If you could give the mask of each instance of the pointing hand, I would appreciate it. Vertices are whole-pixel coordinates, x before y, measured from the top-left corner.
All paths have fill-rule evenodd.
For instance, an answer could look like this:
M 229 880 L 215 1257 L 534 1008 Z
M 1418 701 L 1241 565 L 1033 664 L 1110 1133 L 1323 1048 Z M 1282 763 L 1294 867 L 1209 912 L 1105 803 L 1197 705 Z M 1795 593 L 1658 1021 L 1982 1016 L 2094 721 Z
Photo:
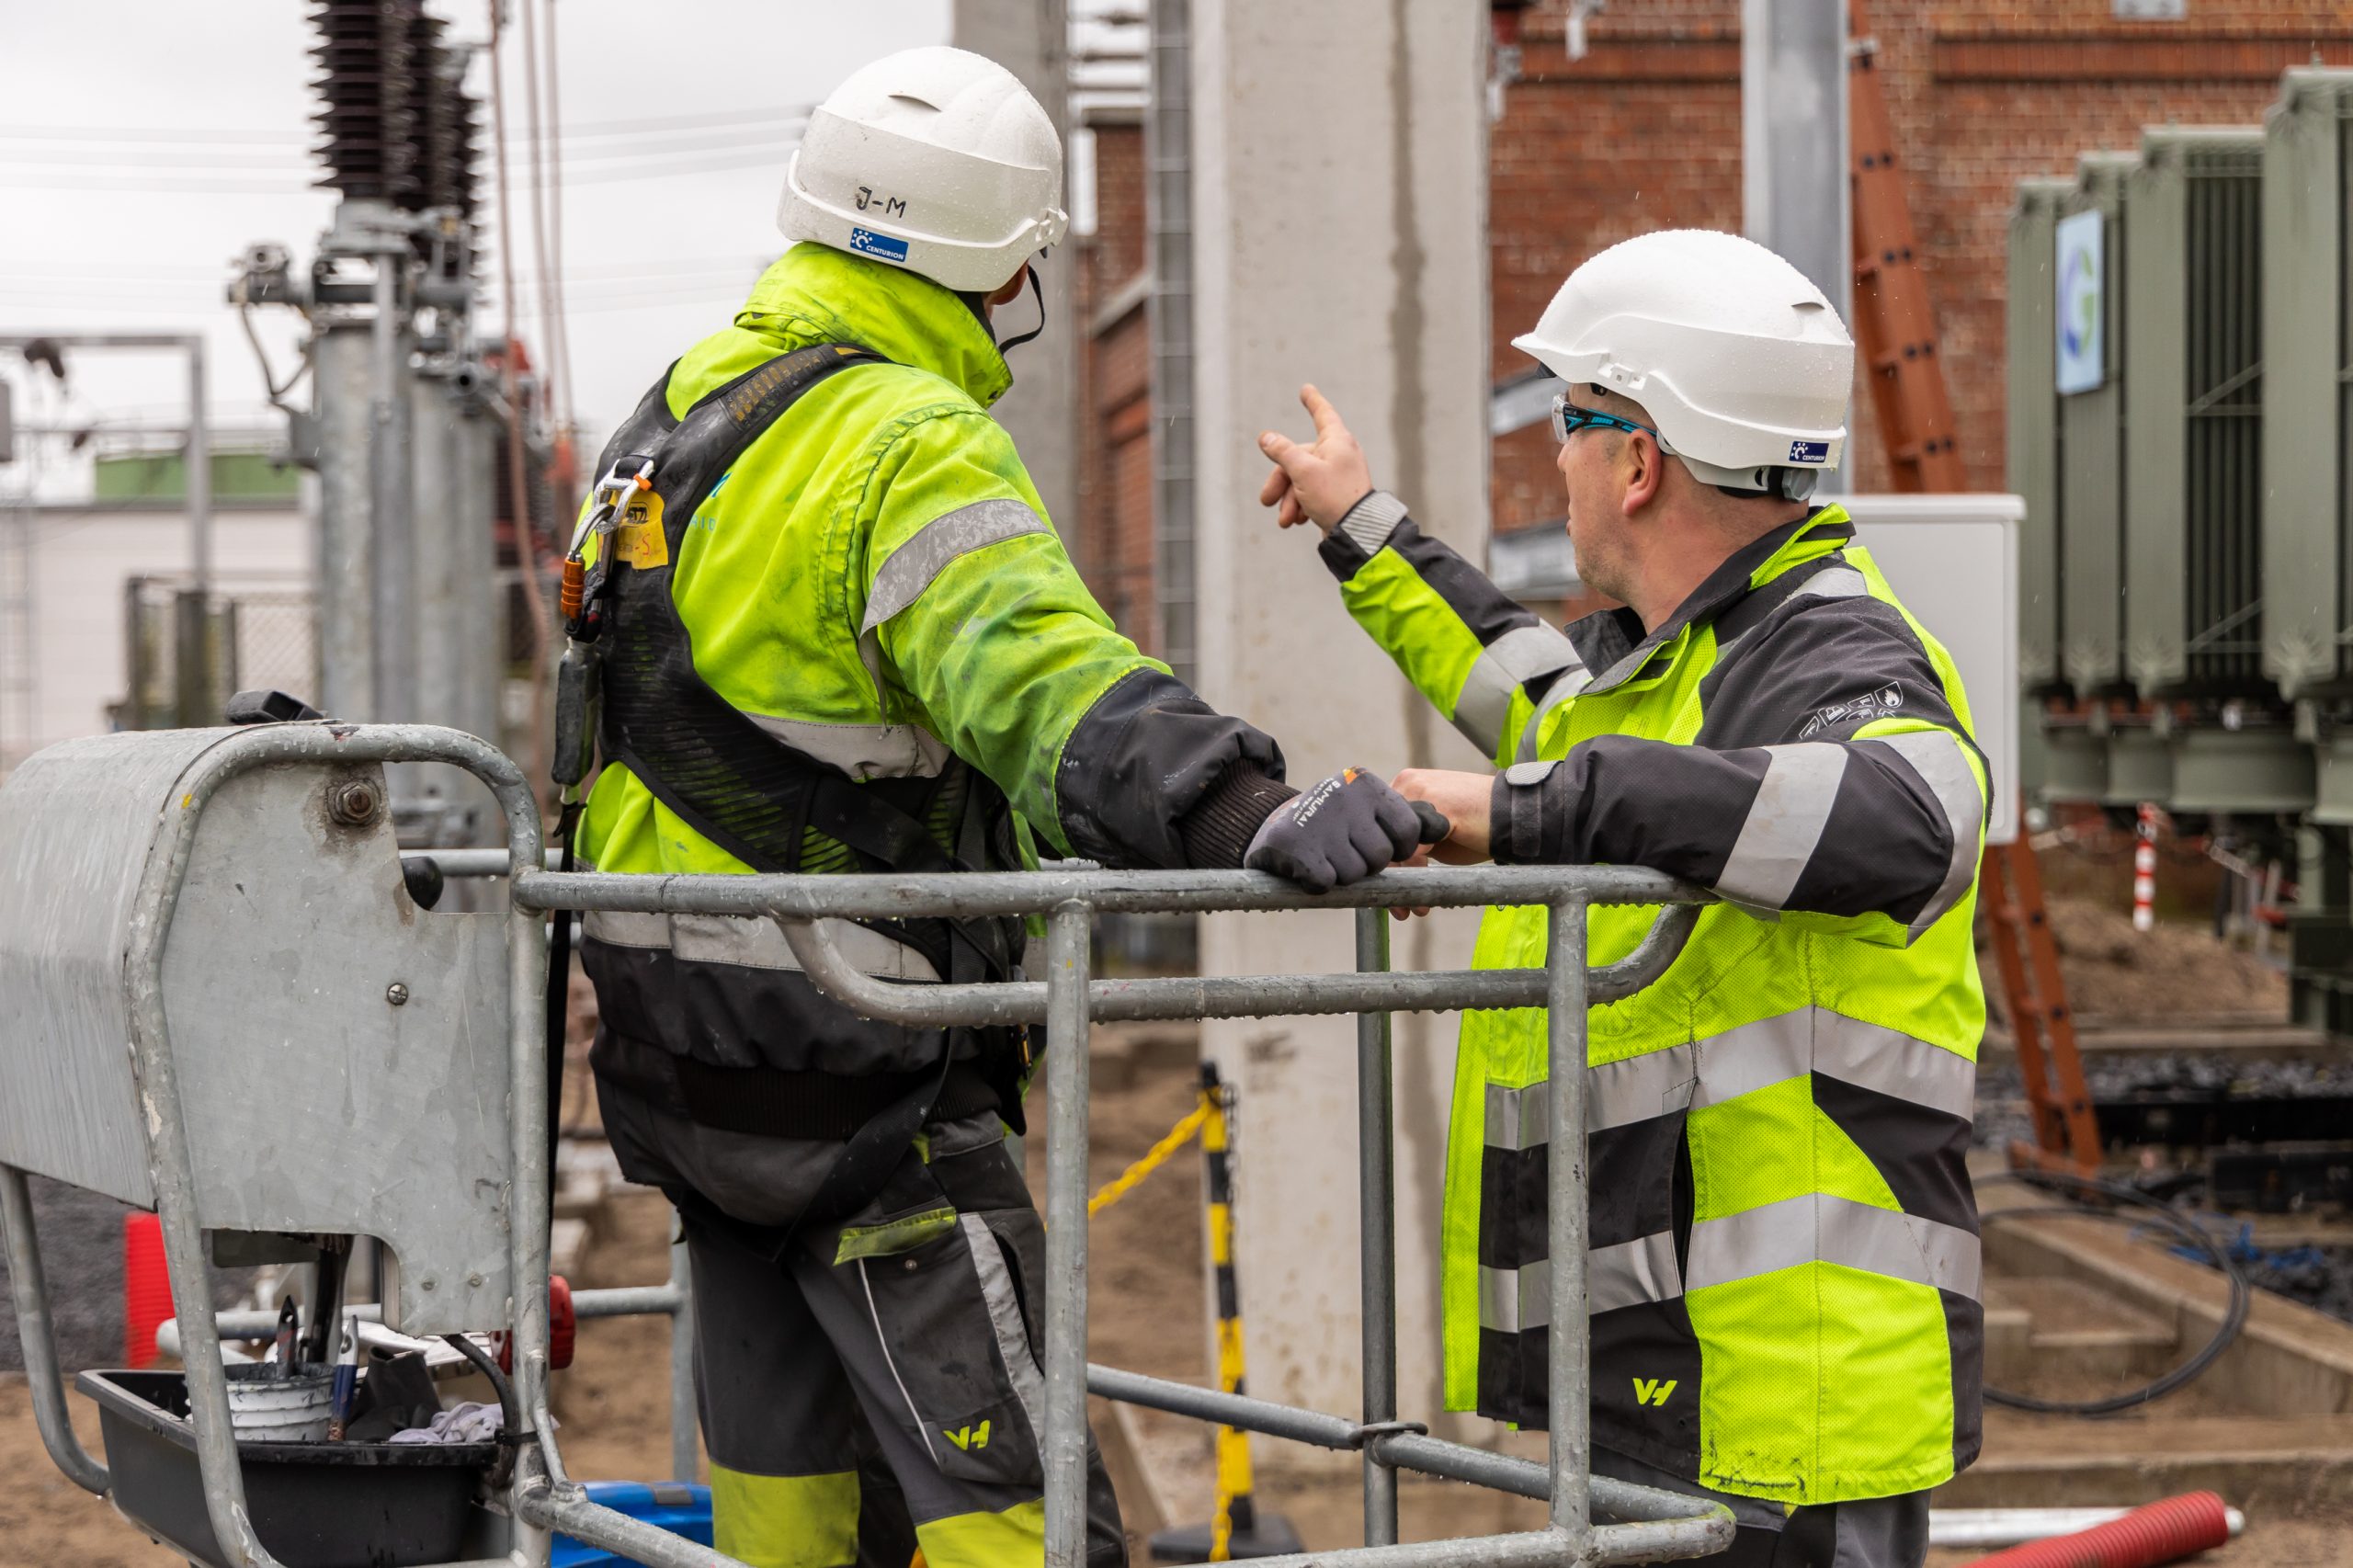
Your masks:
M 1327 536 L 1351 507 L 1373 488 L 1369 468 L 1358 444 L 1336 410 L 1313 384 L 1302 386 L 1300 400 L 1313 420 L 1315 437 L 1312 445 L 1301 446 L 1277 431 L 1266 431 L 1259 438 L 1260 450 L 1277 465 L 1261 488 L 1261 506 L 1279 506 L 1278 524 L 1286 528 L 1312 520 Z

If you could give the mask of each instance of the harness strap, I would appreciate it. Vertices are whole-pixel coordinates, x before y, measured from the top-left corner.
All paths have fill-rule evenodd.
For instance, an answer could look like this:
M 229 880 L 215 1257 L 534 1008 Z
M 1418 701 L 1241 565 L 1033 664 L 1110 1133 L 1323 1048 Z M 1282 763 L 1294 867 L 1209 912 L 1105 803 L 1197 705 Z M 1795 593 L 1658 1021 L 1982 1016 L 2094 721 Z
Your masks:
M 676 611 L 666 570 L 620 569 L 616 563 L 589 590 L 614 597 L 605 681 L 604 749 L 696 831 L 758 871 L 797 871 L 803 837 L 812 830 L 847 846 L 871 869 L 918 872 L 970 869 L 942 851 L 920 819 L 893 801 L 890 783 L 863 785 L 762 729 L 710 688 L 693 666 L 691 639 Z M 778 357 L 704 396 L 677 421 L 668 419 L 666 398 L 651 395 L 610 445 L 615 452 L 649 454 L 668 561 L 676 561 L 693 515 L 731 465 L 767 428 L 816 386 L 855 365 L 889 362 L 858 345 L 819 344 Z M 923 953 L 944 976 L 968 980 L 1007 977 L 1017 959 L 1001 922 L 870 922 Z M 967 768 L 967 790 L 994 790 Z M 599 551 L 603 566 L 619 552 Z
M 661 539 L 608 535 L 584 585 L 584 616 L 604 647 L 600 748 L 697 833 L 759 872 L 796 872 L 812 833 L 844 846 L 872 869 L 938 872 L 986 865 L 990 818 L 1006 814 L 1005 800 L 984 775 L 956 759 L 938 780 L 888 779 L 864 784 L 770 733 L 715 691 L 694 666 L 691 637 L 672 597 L 672 572 L 695 514 L 739 456 L 799 400 L 831 377 L 858 365 L 889 362 L 856 344 L 819 344 L 777 357 L 699 400 L 681 418 L 669 415 L 665 378 L 608 445 L 605 469 L 625 457 L 633 471 L 653 465 L 622 510 L 632 528 L 659 528 Z M 766 1135 L 840 1138 L 844 1145 L 802 1213 L 772 1238 L 777 1251 L 801 1222 L 827 1222 L 859 1208 L 880 1190 L 928 1119 L 993 1106 L 1019 1127 L 1018 1078 L 1029 1059 L 1016 1032 L 983 1030 L 979 1063 L 962 1067 L 944 1041 L 937 1068 L 872 1080 L 741 1070 L 702 1069 L 680 1058 L 675 1080 L 699 1123 Z M 990 919 L 863 922 L 924 954 L 944 979 L 966 983 L 1011 977 L 1017 962 L 1018 923 Z M 936 839 L 923 818 L 950 788 L 965 791 L 958 821 L 941 824 L 955 853 Z

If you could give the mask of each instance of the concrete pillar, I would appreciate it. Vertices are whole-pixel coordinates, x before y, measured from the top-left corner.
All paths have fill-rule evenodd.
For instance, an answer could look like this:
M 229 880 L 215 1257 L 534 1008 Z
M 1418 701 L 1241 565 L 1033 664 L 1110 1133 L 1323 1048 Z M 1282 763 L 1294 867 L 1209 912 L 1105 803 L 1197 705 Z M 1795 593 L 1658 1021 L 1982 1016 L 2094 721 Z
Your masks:
M 992 411 L 1012 435 L 1051 520 L 1069 539 L 1078 526 L 1074 391 L 1079 344 L 1074 305 L 1075 245 L 1065 244 L 1039 267 L 1046 316 L 1043 335 L 1015 348 L 1007 358 L 1014 386 Z M 996 61 L 1017 74 L 1048 111 L 1064 142 L 1067 182 L 1067 10 L 1063 0 L 954 0 L 951 43 Z M 1028 331 L 1035 301 L 1027 293 L 996 314 L 1000 337 Z M 1072 206 L 1066 187 L 1063 206 Z
M 1406 498 L 1421 526 L 1483 562 L 1488 511 L 1488 276 L 1484 89 L 1488 6 L 1467 0 L 1297 0 L 1283 6 L 1192 0 L 1199 687 L 1209 700 L 1266 727 L 1284 746 L 1292 779 L 1303 783 L 1354 763 L 1390 772 L 1409 762 L 1483 766 L 1346 616 L 1310 530 L 1279 531 L 1255 499 L 1267 468 L 1255 437 L 1271 425 L 1304 434 L 1297 387 L 1312 379 L 1334 400 L 1365 445 L 1377 483 Z M 1346 1414 L 1360 1397 L 1353 1019 L 1236 1020 L 1210 1026 L 1204 1043 L 1241 1088 L 1238 1252 L 1253 1394 Z M 1400 1017 L 1396 1035 L 1401 1415 L 1427 1420 L 1438 1406 L 1437 1228 L 1455 1022 Z M 1212 916 L 1202 931 L 1205 971 L 1344 971 L 1353 966 L 1350 917 L 1340 914 Z M 1399 968 L 1468 962 L 1468 920 L 1404 927 L 1395 944 Z M 1265 1458 L 1286 1462 L 1299 1450 L 1269 1444 Z

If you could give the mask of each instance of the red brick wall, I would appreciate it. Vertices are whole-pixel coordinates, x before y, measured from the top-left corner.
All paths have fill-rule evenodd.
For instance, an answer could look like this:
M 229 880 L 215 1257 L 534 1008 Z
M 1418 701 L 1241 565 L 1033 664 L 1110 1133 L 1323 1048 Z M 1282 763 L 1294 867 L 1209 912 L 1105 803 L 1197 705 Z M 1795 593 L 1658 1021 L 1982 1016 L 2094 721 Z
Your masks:
M 1147 313 L 1140 308 L 1127 313 L 1096 343 L 1094 356 L 1104 394 L 1096 413 L 1097 439 L 1104 453 L 1105 481 L 1097 515 L 1097 552 L 1089 569 L 1090 585 L 1119 625 L 1147 652 L 1157 652 L 1159 637 L 1154 585 L 1154 541 L 1148 385 Z
M 2189 0 L 2186 22 L 2115 22 L 2109 0 L 1880 0 L 1869 6 L 1881 82 L 1890 105 L 1971 485 L 1990 490 L 2004 484 L 2006 233 L 2017 182 L 2031 176 L 2069 176 L 2081 151 L 2137 144 L 2143 125 L 2258 123 L 2285 65 L 2353 62 L 2353 8 L 2341 0 Z M 1588 24 L 1590 53 L 1572 63 L 1563 43 L 1566 0 L 1542 0 L 1524 18 L 1523 73 L 1490 135 L 1494 367 L 1500 377 L 1529 368 L 1508 340 L 1531 325 L 1563 278 L 1586 256 L 1630 235 L 1674 226 L 1740 227 L 1739 0 L 1621 0 Z M 1100 233 L 1093 243 L 1107 295 L 1142 264 L 1140 142 L 1129 130 L 1123 139 L 1097 132 Z M 1494 454 L 1493 513 L 1498 532 L 1554 521 L 1563 509 L 1549 434 L 1540 427 L 1497 440 Z M 1148 557 L 1112 535 L 1148 527 L 1148 487 L 1129 506 L 1099 481 L 1086 526 L 1105 533 L 1097 572 L 1117 571 L 1128 603 L 1149 605 Z M 1867 396 L 1859 382 L 1847 479 L 1861 489 L 1888 483 Z
M 1084 242 L 1089 277 L 1099 300 L 1108 298 L 1142 270 L 1145 260 L 1145 189 L 1143 180 L 1142 131 L 1139 124 L 1105 123 L 1095 128 L 1097 204 L 1096 233 Z
M 1973 488 L 2003 485 L 2006 230 L 2016 185 L 2026 176 L 2071 175 L 2079 152 L 2137 144 L 2143 125 L 2258 123 L 2287 64 L 2353 62 L 2353 12 L 2338 0 L 2191 0 L 2186 22 L 2116 22 L 2109 0 L 1879 1 L 1869 15 L 1938 322 L 1962 450 Z M 1615 10 L 1590 21 L 1587 59 L 1570 63 L 1562 41 L 1565 0 L 1547 0 L 1526 21 L 1525 81 L 1507 94 L 1505 119 L 1493 129 L 1494 329 L 1499 373 L 1528 366 L 1509 347 L 1578 259 L 1630 233 L 1684 224 L 1737 229 L 1741 221 L 1737 0 L 1676 0 Z M 1558 517 L 1561 502 L 1545 442 L 1522 437 L 1497 442 L 1493 504 L 1498 531 Z M 1867 397 L 1859 384 L 1847 475 L 1861 489 L 1888 483 Z
M 1149 429 L 1149 348 L 1147 312 L 1139 306 L 1105 320 L 1111 307 L 1142 273 L 1144 259 L 1144 200 L 1141 130 L 1137 125 L 1108 123 L 1095 127 L 1097 226 L 1078 245 L 1078 320 L 1087 337 L 1080 360 L 1080 510 L 1072 552 L 1094 594 L 1120 627 L 1149 653 L 1158 646 L 1153 577 L 1154 540 Z

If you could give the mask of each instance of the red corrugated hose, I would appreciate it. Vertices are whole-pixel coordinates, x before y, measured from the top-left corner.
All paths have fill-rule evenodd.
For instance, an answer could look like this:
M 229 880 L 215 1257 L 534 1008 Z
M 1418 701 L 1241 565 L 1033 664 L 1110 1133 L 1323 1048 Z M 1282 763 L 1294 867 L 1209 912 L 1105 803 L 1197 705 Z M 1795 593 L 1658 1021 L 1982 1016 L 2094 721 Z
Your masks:
M 1972 1568 L 2156 1568 L 2229 1541 L 2226 1505 L 2214 1492 L 2203 1491 L 2163 1499 L 2087 1530 L 2017 1546 L 1977 1560 Z

